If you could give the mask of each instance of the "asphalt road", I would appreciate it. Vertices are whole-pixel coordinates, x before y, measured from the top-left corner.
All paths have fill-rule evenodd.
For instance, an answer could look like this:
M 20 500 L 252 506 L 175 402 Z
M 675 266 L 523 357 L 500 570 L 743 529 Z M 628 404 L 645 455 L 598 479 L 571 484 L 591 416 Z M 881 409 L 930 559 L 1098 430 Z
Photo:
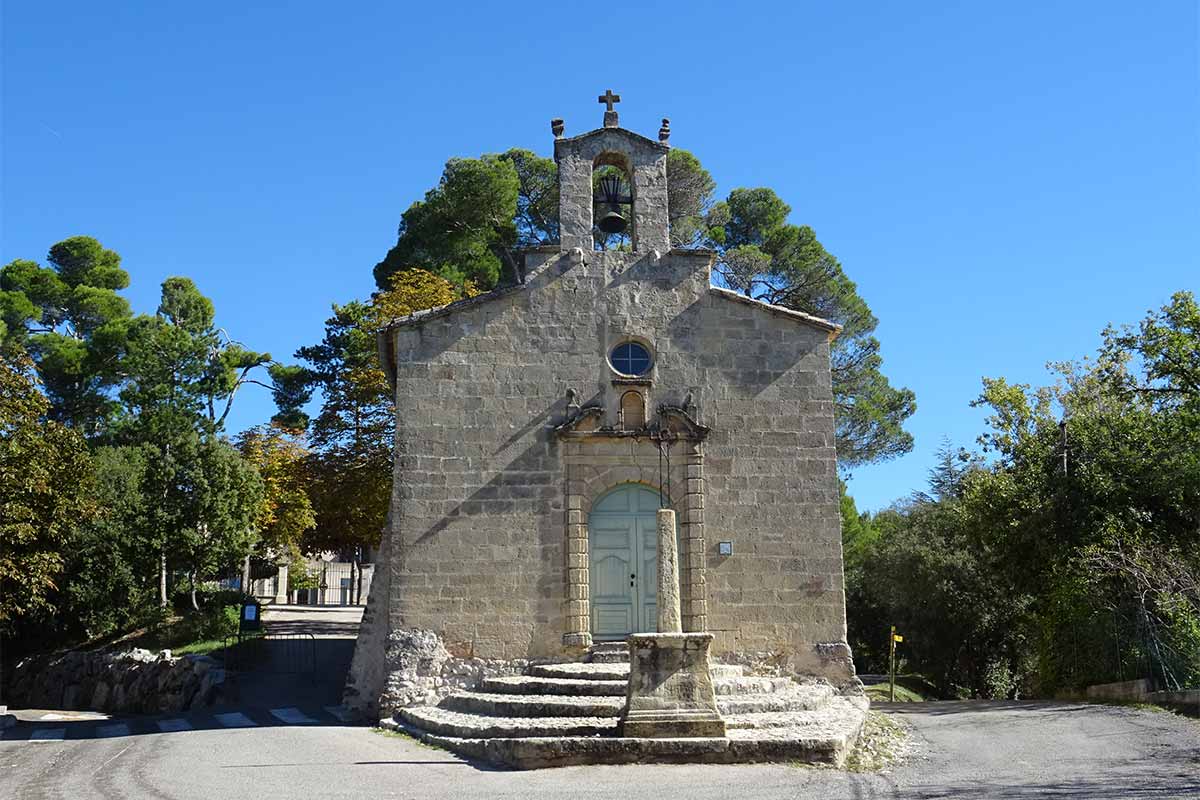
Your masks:
M 193 800 L 278 797 L 323 798 L 619 798 L 631 800 L 734 798 L 1179 798 L 1200 796 L 1200 722 L 1170 714 L 1111 707 L 1053 703 L 926 703 L 888 710 L 912 726 L 916 751 L 908 763 L 886 774 L 855 774 L 785 765 L 584 767 L 521 773 L 487 769 L 398 737 L 386 736 L 312 712 L 306 721 L 254 713 L 255 727 L 231 728 L 203 724 L 203 717 L 184 721 L 191 729 L 159 732 L 152 717 L 126 720 L 131 733 L 91 739 L 83 727 L 97 722 L 39 722 L 35 727 L 74 725 L 63 740 L 31 741 L 28 723 L 7 731 L 0 743 L 0 797 L 27 800 L 46 798 L 146 798 Z

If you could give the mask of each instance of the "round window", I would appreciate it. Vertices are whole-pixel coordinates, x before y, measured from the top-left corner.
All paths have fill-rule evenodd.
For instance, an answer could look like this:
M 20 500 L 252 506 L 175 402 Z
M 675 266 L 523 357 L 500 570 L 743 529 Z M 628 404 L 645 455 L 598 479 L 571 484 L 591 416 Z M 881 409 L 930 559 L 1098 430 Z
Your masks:
M 646 374 L 651 368 L 652 360 L 649 352 L 646 347 L 636 342 L 626 342 L 616 346 L 612 351 L 610 357 L 613 368 L 618 372 L 624 375 L 638 377 Z

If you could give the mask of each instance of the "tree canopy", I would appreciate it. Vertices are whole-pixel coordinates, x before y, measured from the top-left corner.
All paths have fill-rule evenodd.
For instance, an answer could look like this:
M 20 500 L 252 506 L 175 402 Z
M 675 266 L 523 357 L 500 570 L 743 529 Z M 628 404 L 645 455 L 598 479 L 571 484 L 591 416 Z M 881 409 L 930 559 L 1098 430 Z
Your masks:
M 0 348 L 8 352 L 23 349 L 35 360 L 44 391 L 49 399 L 48 415 L 92 438 L 105 432 L 120 408 L 110 392 L 120 381 L 120 363 L 132 314 L 128 301 L 118 293 L 129 286 L 129 276 L 120 266 L 120 256 L 89 236 L 75 236 L 51 246 L 48 257 L 49 266 L 44 267 L 33 261 L 17 259 L 0 269 Z

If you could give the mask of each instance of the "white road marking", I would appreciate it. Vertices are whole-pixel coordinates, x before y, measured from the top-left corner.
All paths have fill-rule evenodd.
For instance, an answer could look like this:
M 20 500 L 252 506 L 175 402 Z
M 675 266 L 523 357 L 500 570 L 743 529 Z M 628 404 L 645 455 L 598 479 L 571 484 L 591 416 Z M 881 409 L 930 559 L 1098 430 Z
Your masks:
M 231 712 L 229 713 L 214 714 L 215 718 L 224 726 L 229 727 L 254 727 L 258 724 L 241 712 Z
M 187 720 L 178 718 L 157 721 L 157 725 L 160 730 L 164 732 L 179 732 L 189 730 L 193 727 Z
M 348 723 L 353 719 L 352 713 L 344 706 L 338 705 L 340 706 L 327 706 L 323 709 L 341 722 Z
M 270 714 L 286 724 L 314 724 L 318 721 L 307 716 L 297 708 L 293 707 L 286 707 L 288 708 L 271 709 Z
M 39 719 L 43 721 L 82 720 L 102 720 L 109 719 L 109 715 L 94 713 L 68 713 L 62 714 L 52 713 L 43 714 Z
M 130 735 L 130 730 L 127 724 L 121 723 L 110 725 L 97 727 L 96 731 L 99 737 L 118 737 Z
M 66 728 L 41 728 L 33 731 L 29 741 L 60 741 L 65 738 Z

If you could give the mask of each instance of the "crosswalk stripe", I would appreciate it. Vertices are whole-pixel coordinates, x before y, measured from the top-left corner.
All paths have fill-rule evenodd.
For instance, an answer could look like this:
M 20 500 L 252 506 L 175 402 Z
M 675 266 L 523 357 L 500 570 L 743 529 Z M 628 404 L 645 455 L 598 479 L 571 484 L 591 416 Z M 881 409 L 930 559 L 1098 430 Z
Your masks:
M 99 737 L 118 737 L 130 735 L 130 729 L 128 725 L 123 723 L 118 723 L 112 725 L 102 726 L 98 726 L 96 730 Z
M 318 721 L 306 715 L 297 708 L 293 707 L 271 709 L 270 714 L 286 724 L 314 724 Z
M 66 732 L 66 728 L 40 728 L 34 730 L 31 734 L 30 741 L 58 741 L 64 739 Z
M 215 718 L 225 727 L 254 727 L 258 724 L 244 714 L 239 712 L 214 714 Z
M 179 732 L 189 730 L 193 727 L 187 720 L 179 718 L 160 720 L 157 723 L 158 728 L 163 732 Z
M 324 707 L 325 711 L 330 714 L 343 723 L 347 723 L 353 720 L 353 714 L 344 706 L 338 705 L 340 706 L 328 706 Z

